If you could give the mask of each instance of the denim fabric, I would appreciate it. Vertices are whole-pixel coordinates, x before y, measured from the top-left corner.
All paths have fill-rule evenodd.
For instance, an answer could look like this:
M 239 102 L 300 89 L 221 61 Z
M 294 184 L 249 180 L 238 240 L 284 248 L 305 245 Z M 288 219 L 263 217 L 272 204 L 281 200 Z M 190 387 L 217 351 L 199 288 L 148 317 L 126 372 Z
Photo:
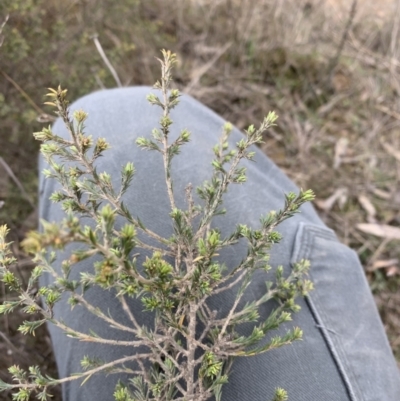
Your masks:
M 283 235 L 283 242 L 273 247 L 271 254 L 271 266 L 283 265 L 287 275 L 293 263 L 307 257 L 311 262 L 311 276 L 316 288 L 307 299 L 298 301 L 303 309 L 293 316 L 293 320 L 277 332 L 285 333 L 289 327 L 300 326 L 304 332 L 304 339 L 291 345 L 254 357 L 236 359 L 229 382 L 223 389 L 223 401 L 266 401 L 271 399 L 276 387 L 286 388 L 292 401 L 389 401 L 400 400 L 400 376 L 361 266 L 355 253 L 338 242 L 333 232 L 325 227 L 310 204 L 304 206 L 301 213 L 283 223 L 278 229 Z M 163 236 L 170 236 L 172 231 L 168 214 L 170 209 L 167 195 L 162 162 L 159 154 L 139 150 L 133 142 L 139 136 L 149 136 L 152 129 L 158 125 L 160 109 L 148 104 L 144 97 L 153 89 L 144 87 L 100 91 L 80 99 L 71 106 L 71 110 L 83 109 L 89 113 L 85 131 L 95 137 L 105 137 L 112 147 L 98 163 L 98 172 L 106 171 L 112 174 L 114 182 L 118 186 L 120 168 L 129 161 L 134 161 L 137 173 L 124 201 L 134 216 L 139 216 L 146 226 Z M 171 139 L 175 138 L 182 129 L 187 128 L 192 132 L 192 140 L 173 163 L 172 172 L 178 207 L 184 207 L 184 190 L 189 181 L 195 187 L 211 176 L 212 148 L 218 140 L 224 121 L 209 109 L 188 96 L 183 96 L 180 105 L 172 111 L 173 124 Z M 230 233 L 238 222 L 258 228 L 260 216 L 283 207 L 284 193 L 298 189 L 260 150 L 256 149 L 255 163 L 246 162 L 248 181 L 245 185 L 234 185 L 225 196 L 226 215 L 216 218 L 214 225 L 219 227 L 223 234 Z M 128 348 L 80 342 L 67 337 L 59 329 L 49 326 L 60 376 L 64 377 L 80 370 L 79 362 L 84 354 L 110 361 L 133 352 Z M 77 380 L 63 386 L 63 401 L 110 401 L 118 377 L 100 375 L 92 377 L 83 387 Z M 65 299 L 55 307 L 55 315 L 76 329 L 86 333 L 90 328 L 99 335 L 112 339 L 130 339 L 126 334 L 106 325 L 79 305 L 71 313 Z M 110 313 L 117 321 L 130 325 L 112 292 L 90 289 L 87 294 L 91 303 Z M 54 182 L 40 178 L 40 218 L 51 221 L 59 221 L 64 217 L 59 205 L 51 204 L 48 198 L 57 187 Z M 234 267 L 247 252 L 243 243 L 221 252 L 220 257 L 230 269 Z M 243 302 L 259 297 L 265 290 L 266 273 L 257 273 Z M 212 299 L 209 306 L 223 315 L 232 303 L 234 294 L 233 290 Z M 141 324 L 151 324 L 152 316 L 142 312 L 141 303 L 132 300 L 130 307 Z M 93 260 L 89 259 L 76 266 L 73 273 L 77 278 L 80 271 L 93 271 Z M 57 121 L 54 126 L 54 132 L 62 136 L 68 135 L 61 122 Z M 266 317 L 274 306 L 267 303 L 261 309 L 261 316 Z M 240 139 L 242 134 L 236 128 L 231 137 L 232 144 Z M 58 269 L 68 250 L 59 255 L 55 265 Z M 49 284 L 50 276 L 42 279 L 42 284 Z M 142 252 L 139 262 L 147 255 Z

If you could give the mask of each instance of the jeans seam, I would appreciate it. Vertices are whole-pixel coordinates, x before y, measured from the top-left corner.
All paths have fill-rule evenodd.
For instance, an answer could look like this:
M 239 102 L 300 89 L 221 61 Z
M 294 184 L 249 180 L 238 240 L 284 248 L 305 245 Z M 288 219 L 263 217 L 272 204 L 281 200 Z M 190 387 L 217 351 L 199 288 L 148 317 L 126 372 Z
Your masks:
M 310 294 L 306 297 L 306 301 L 316 322 L 320 326 L 319 328 L 335 362 L 351 400 L 352 401 L 360 401 L 365 398 L 363 397 L 354 374 L 348 362 L 346 355 L 339 342 L 336 345 L 332 339 L 328 329 L 324 326 L 324 321 L 329 322 L 329 318 L 325 314 L 322 308 L 317 309 L 318 300 L 318 296 L 316 292 Z M 307 225 L 303 223 L 300 228 L 301 232 L 301 245 L 297 250 L 295 257 L 298 261 L 302 259 L 306 259 L 310 260 L 311 253 L 315 242 L 315 238 L 318 237 L 331 241 L 339 242 L 332 231 L 318 227 Z M 356 394 L 356 390 L 361 398 L 359 400 Z M 349 376 L 353 376 L 353 384 L 351 381 Z M 311 267 L 310 275 L 312 279 L 312 265 Z

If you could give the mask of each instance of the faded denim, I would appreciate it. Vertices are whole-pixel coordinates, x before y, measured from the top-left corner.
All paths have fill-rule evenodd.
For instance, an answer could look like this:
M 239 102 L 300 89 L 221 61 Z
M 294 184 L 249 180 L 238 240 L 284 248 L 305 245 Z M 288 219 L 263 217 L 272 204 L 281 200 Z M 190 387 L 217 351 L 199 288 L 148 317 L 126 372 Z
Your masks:
M 292 264 L 304 258 L 311 260 L 311 278 L 315 284 L 315 289 L 306 300 L 299 300 L 302 309 L 280 332 L 296 325 L 304 330 L 304 339 L 293 344 L 255 357 L 240 358 L 235 361 L 229 383 L 223 389 L 223 401 L 269 401 L 278 386 L 287 389 L 290 401 L 400 401 L 400 379 L 398 370 L 360 263 L 356 254 L 338 241 L 334 233 L 323 224 L 311 205 L 304 205 L 301 213 L 283 223 L 278 229 L 283 235 L 282 242 L 272 248 L 271 266 L 283 265 L 287 274 Z M 112 147 L 99 162 L 98 172 L 106 171 L 112 174 L 118 186 L 120 168 L 129 161 L 133 161 L 138 171 L 124 201 L 135 216 L 139 216 L 148 227 L 163 236 L 168 236 L 172 233 L 168 218 L 169 208 L 161 158 L 159 154 L 139 150 L 133 141 L 139 136 L 149 136 L 152 129 L 158 125 L 160 109 L 148 104 L 144 97 L 153 89 L 144 87 L 100 91 L 82 98 L 71 106 L 71 110 L 83 109 L 89 113 L 86 132 L 96 137 L 106 137 Z M 184 189 L 190 181 L 194 187 L 211 177 L 212 146 L 217 142 L 224 120 L 209 109 L 188 96 L 183 96 L 178 108 L 172 111 L 173 126 L 172 138 L 185 127 L 192 131 L 192 140 L 175 160 L 172 169 L 178 206 L 184 207 Z M 255 163 L 246 162 L 248 181 L 245 185 L 233 185 L 225 198 L 226 216 L 219 217 L 214 221 L 223 233 L 228 233 L 240 222 L 257 228 L 260 216 L 283 206 L 284 193 L 298 189 L 260 150 L 256 149 Z M 80 342 L 65 336 L 58 328 L 50 327 L 59 373 L 62 378 L 81 369 L 79 362 L 83 355 L 102 358 L 107 361 L 126 355 L 131 349 Z M 92 377 L 83 387 L 76 381 L 63 386 L 63 401 L 111 401 L 117 376 L 103 376 Z M 55 308 L 56 316 L 80 331 L 86 331 L 90 328 L 99 335 L 114 339 L 127 339 L 127 335 L 109 327 L 79 306 L 71 312 L 66 302 L 60 302 Z M 41 176 L 40 187 L 40 218 L 51 221 L 60 221 L 64 215 L 59 206 L 50 202 L 48 198 L 57 185 Z M 129 324 L 112 293 L 93 289 L 87 291 L 90 302 L 109 312 L 119 322 Z M 229 268 L 234 267 L 246 252 L 246 246 L 238 244 L 219 255 Z M 259 297 L 265 289 L 266 276 L 261 272 L 255 278 L 244 301 Z M 212 301 L 211 307 L 222 312 L 227 310 L 233 298 L 233 291 Z M 135 301 L 130 305 L 141 323 L 150 324 L 151 316 L 142 312 L 141 304 Z M 87 260 L 78 265 L 74 274 L 78 277 L 79 271 L 92 270 L 92 260 Z M 60 135 L 67 135 L 61 121 L 54 124 L 54 132 Z M 273 305 L 267 305 L 261 309 L 261 316 L 267 316 Z M 243 135 L 235 129 L 230 139 L 235 142 Z M 50 277 L 44 277 L 42 284 L 46 284 Z M 58 268 L 63 255 L 59 255 Z

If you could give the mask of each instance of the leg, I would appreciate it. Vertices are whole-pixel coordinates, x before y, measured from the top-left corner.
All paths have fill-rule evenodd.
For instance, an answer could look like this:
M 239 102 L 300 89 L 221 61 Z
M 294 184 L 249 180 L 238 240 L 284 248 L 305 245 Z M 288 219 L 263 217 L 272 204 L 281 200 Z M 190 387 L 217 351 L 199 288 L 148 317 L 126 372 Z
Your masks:
M 223 400 L 264 401 L 270 399 L 276 386 L 289 390 L 289 395 L 298 401 L 325 400 L 340 401 L 371 400 L 392 400 L 400 398 L 400 380 L 396 365 L 360 264 L 354 252 L 338 242 L 332 231 L 326 228 L 310 205 L 306 205 L 299 214 L 279 226 L 284 240 L 272 249 L 271 266 L 283 265 L 287 274 L 293 263 L 305 257 L 311 261 L 311 277 L 316 287 L 307 300 L 300 301 L 302 309 L 287 327 L 300 326 L 304 332 L 304 341 L 253 358 L 240 358 L 235 361 L 229 384 L 223 388 Z M 108 171 L 118 181 L 120 168 L 128 161 L 133 161 L 138 169 L 132 185 L 125 197 L 126 205 L 152 230 L 163 236 L 169 236 L 171 232 L 168 216 L 169 208 L 161 157 L 153 152 L 143 152 L 136 147 L 134 140 L 139 136 L 147 136 L 158 124 L 160 110 L 147 104 L 145 97 L 151 88 L 126 88 L 97 92 L 81 99 L 72 105 L 71 110 L 83 109 L 89 113 L 86 132 L 96 137 L 106 137 L 112 148 L 99 163 L 98 171 Z M 176 110 L 171 113 L 174 121 L 172 136 L 187 127 L 192 133 L 192 140 L 177 158 L 172 168 L 178 206 L 184 207 L 184 189 L 190 181 L 194 187 L 211 177 L 212 147 L 216 142 L 224 121 L 214 113 L 191 98 L 185 96 Z M 248 184 L 232 186 L 225 199 L 227 215 L 216 219 L 214 224 L 226 233 L 231 232 L 237 223 L 244 223 L 257 228 L 260 216 L 283 206 L 283 194 L 297 188 L 261 151 L 256 150 L 256 163 L 247 163 Z M 127 354 L 129 350 L 112 346 L 108 349 L 68 338 L 57 329 L 50 327 L 60 374 L 62 378 L 80 370 L 79 362 L 84 354 L 110 361 Z M 64 401 L 81 400 L 111 400 L 117 377 L 92 377 L 84 386 L 74 382 L 65 385 L 63 391 Z M 91 328 L 98 334 L 112 339 L 123 339 L 121 332 L 107 327 L 93 315 L 78 307 L 71 313 L 67 304 L 58 303 L 55 315 L 81 331 Z M 111 293 L 92 289 L 88 294 L 90 301 L 103 309 L 109 309 L 112 316 L 118 321 L 128 323 L 123 312 Z M 55 188 L 53 181 L 41 179 L 41 218 L 52 221 L 60 220 L 63 214 L 57 205 L 51 205 L 47 199 Z M 245 247 L 237 246 L 221 255 L 228 267 L 236 265 L 245 253 Z M 260 276 L 254 280 L 248 295 L 249 300 L 263 292 L 265 277 Z M 212 308 L 220 310 L 231 304 L 232 293 L 213 300 Z M 142 312 L 141 304 L 131 303 L 132 310 L 143 324 L 149 324 L 152 318 Z M 58 120 L 53 129 L 59 135 L 67 135 Z M 80 271 L 90 270 L 92 262 L 80 263 Z M 236 129 L 231 136 L 235 143 L 242 136 Z M 270 305 L 261 310 L 263 316 L 268 316 Z

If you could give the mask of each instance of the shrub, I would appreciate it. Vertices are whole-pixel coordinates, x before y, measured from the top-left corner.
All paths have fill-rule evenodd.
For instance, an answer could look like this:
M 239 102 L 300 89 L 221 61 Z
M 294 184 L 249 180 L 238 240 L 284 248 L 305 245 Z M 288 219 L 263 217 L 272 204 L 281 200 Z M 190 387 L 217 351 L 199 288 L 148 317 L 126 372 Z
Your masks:
M 69 139 L 64 139 L 47 128 L 33 135 L 42 143 L 40 150 L 50 167 L 43 174 L 60 182 L 62 190 L 53 193 L 50 199 L 61 204 L 67 216 L 61 223 L 42 222 L 42 232 L 31 232 L 24 242 L 25 249 L 34 255 L 35 267 L 25 289 L 11 269 L 15 261 L 6 240 L 7 226 L 0 227 L 0 278 L 10 289 L 21 294 L 17 300 L 5 301 L 0 307 L 0 313 L 8 313 L 21 306 L 26 313 L 41 316 L 37 320 L 24 322 L 18 329 L 25 334 L 33 334 L 37 328 L 48 321 L 79 341 L 94 341 L 102 344 L 119 343 L 95 335 L 78 332 L 53 316 L 53 306 L 68 292 L 71 308 L 79 304 L 113 327 L 132 333 L 134 337 L 128 345 L 134 348 L 145 347 L 146 351 L 106 363 L 82 355 L 82 372 L 60 380 L 45 376 L 36 365 L 25 371 L 14 365 L 9 369 L 15 383 L 0 382 L 0 390 L 15 389 L 14 400 L 25 401 L 36 391 L 39 400 L 48 400 L 50 388 L 60 382 L 89 378 L 92 374 L 121 372 L 125 362 L 137 362 L 138 373 L 132 380 L 131 387 L 119 382 L 114 394 L 116 401 L 185 399 L 194 400 L 220 399 L 223 384 L 228 381 L 230 369 L 235 358 L 260 354 L 300 339 L 303 331 L 295 326 L 282 336 L 274 336 L 267 342 L 260 342 L 269 333 L 291 319 L 291 313 L 300 310 L 294 299 L 299 295 L 307 295 L 313 284 L 304 278 L 309 266 L 307 260 L 297 263 L 288 277 L 283 277 L 283 268 L 279 266 L 266 283 L 266 291 L 261 297 L 242 306 L 240 302 L 256 270 L 272 273 L 268 260 L 271 246 L 282 238 L 275 228 L 284 220 L 298 212 L 300 206 L 313 198 L 312 190 L 286 194 L 284 207 L 261 218 L 260 228 L 254 229 L 240 223 L 227 238 L 210 225 L 215 216 L 224 214 L 223 197 L 231 184 L 243 184 L 246 180 L 246 170 L 240 164 L 243 159 L 251 160 L 254 155 L 250 148 L 261 142 L 263 132 L 273 125 L 277 117 L 272 111 L 267 115 L 258 129 L 251 125 L 233 150 L 227 141 L 233 126 L 225 124 L 220 142 L 214 147 L 213 174 L 210 180 L 197 188 L 197 202 L 189 185 L 186 190 L 187 210 L 177 208 L 170 170 L 172 162 L 190 138 L 189 131 L 183 130 L 175 141 L 168 141 L 171 124 L 170 111 L 179 104 L 179 92 L 171 87 L 171 70 L 177 58 L 171 52 L 163 51 L 161 80 L 154 85 L 163 94 L 160 98 L 153 94 L 148 95 L 148 101 L 162 110 L 159 128 L 152 131 L 152 138 L 137 138 L 137 145 L 146 150 L 158 152 L 163 159 L 170 207 L 169 217 L 175 233 L 168 239 L 151 230 L 124 205 L 123 198 L 136 172 L 132 162 L 122 168 L 120 189 L 114 188 L 109 173 L 97 173 L 96 160 L 110 148 L 105 138 L 94 140 L 84 132 L 84 123 L 88 114 L 79 110 L 70 117 L 65 90 L 60 87 L 48 93 L 49 103 L 63 121 L 70 135 Z M 104 311 L 91 305 L 85 298 L 86 289 L 95 286 L 114 291 L 132 324 L 128 327 L 117 322 Z M 248 242 L 247 256 L 236 266 L 225 266 L 217 257 L 221 249 L 235 244 L 242 239 Z M 206 306 L 211 296 L 237 288 L 235 300 L 226 316 L 219 316 Z M 140 326 L 130 311 L 126 298 L 137 298 L 142 302 L 144 311 L 154 314 L 154 328 Z M 82 273 L 79 280 L 71 280 L 70 273 L 76 263 L 94 255 L 102 257 L 94 265 L 94 272 Z M 63 261 L 61 275 L 52 267 L 57 251 L 74 242 L 85 247 L 74 251 Z M 276 307 L 266 320 L 259 319 L 259 306 L 274 299 Z M 53 275 L 54 283 L 35 290 L 39 277 L 44 273 Z M 151 250 L 152 255 L 139 267 L 135 257 L 141 249 Z M 286 392 L 278 387 L 274 397 L 275 401 L 288 399 Z M 241 326 L 253 323 L 253 330 L 246 336 L 241 331 Z M 82 225 L 82 217 L 91 217 L 94 226 Z M 122 227 L 116 225 L 116 217 L 126 220 Z M 141 238 L 149 238 L 159 245 L 151 245 Z

